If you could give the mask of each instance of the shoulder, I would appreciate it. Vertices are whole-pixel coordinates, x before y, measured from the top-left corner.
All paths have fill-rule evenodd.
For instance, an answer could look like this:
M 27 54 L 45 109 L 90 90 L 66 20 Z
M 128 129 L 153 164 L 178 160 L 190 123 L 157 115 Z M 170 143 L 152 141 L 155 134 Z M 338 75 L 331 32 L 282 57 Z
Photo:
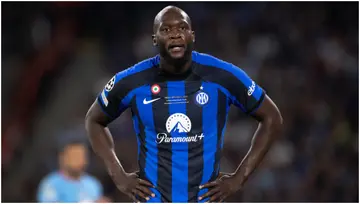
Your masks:
M 157 54 L 157 56 L 150 58 L 144 60 L 115 74 L 108 82 L 105 86 L 105 90 L 106 94 L 112 90 L 113 88 L 117 91 L 124 92 L 128 92 L 133 89 L 143 84 L 147 81 L 149 77 L 147 77 L 153 73 L 155 68 L 158 66 L 160 61 L 160 58 Z
M 58 172 L 54 172 L 50 173 L 43 178 L 41 182 L 43 185 L 48 184 L 55 185 L 60 182 L 61 178 Z
M 133 76 L 137 74 L 145 72 L 159 65 L 160 59 L 160 58 L 158 55 L 151 58 L 146 59 L 133 65 L 134 66 L 129 67 L 124 70 L 117 73 L 114 77 L 113 81 L 116 83 L 120 80 L 128 77 Z
M 220 59 L 211 55 L 197 52 L 193 52 L 192 56 L 194 62 L 200 65 L 200 66 L 196 71 L 199 75 L 211 81 L 215 81 L 221 84 L 227 84 L 228 86 L 232 86 L 232 84 L 239 81 L 246 84 L 248 87 L 248 76 L 242 69 L 235 65 L 226 61 Z
M 58 192 L 61 191 L 61 177 L 58 172 L 53 172 L 44 177 L 40 183 L 39 187 L 38 188 L 37 196 L 38 202 L 53 202 L 58 200 Z
M 38 187 L 38 191 L 40 194 L 49 195 L 55 195 L 57 191 L 61 188 L 62 184 L 61 180 L 62 181 L 61 177 L 58 172 L 52 172 L 44 177 L 41 181 Z
M 229 62 L 223 60 L 211 55 L 203 53 L 198 53 L 200 52 L 193 51 L 192 56 L 194 62 L 201 65 L 209 67 L 215 68 L 226 71 L 231 72 L 233 72 L 239 69 L 241 69 Z

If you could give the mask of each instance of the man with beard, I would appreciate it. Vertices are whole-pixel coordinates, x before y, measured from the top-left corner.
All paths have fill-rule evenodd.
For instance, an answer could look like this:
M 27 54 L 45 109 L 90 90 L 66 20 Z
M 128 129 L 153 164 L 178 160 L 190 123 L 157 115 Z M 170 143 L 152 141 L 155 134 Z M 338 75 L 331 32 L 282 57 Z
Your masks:
M 234 65 L 211 56 L 193 51 L 195 36 L 189 16 L 182 10 L 173 6 L 168 6 L 158 13 L 154 20 L 153 33 L 153 45 L 158 48 L 159 55 L 141 62 L 127 69 L 116 74 L 106 85 L 104 89 L 90 108 L 85 119 L 87 131 L 94 151 L 102 158 L 110 175 L 120 191 L 124 193 L 136 202 L 221 202 L 231 194 L 239 190 L 261 161 L 282 128 L 282 117 L 277 107 L 261 88 L 243 71 Z M 221 154 L 224 132 L 228 111 L 231 103 L 260 122 L 258 128 L 254 135 L 250 149 L 236 171 L 228 174 L 219 172 Z M 138 142 L 138 158 L 139 172 L 127 173 L 123 168 L 116 155 L 112 138 L 107 125 L 128 108 L 132 110 L 134 126 Z
M 102 187 L 99 181 L 94 177 L 84 172 L 87 164 L 87 150 L 85 145 L 80 142 L 74 141 L 66 145 L 62 149 L 59 155 L 59 162 L 60 170 L 52 173 L 47 176 L 41 181 L 38 192 L 38 202 L 105 202 L 109 200 L 102 195 Z

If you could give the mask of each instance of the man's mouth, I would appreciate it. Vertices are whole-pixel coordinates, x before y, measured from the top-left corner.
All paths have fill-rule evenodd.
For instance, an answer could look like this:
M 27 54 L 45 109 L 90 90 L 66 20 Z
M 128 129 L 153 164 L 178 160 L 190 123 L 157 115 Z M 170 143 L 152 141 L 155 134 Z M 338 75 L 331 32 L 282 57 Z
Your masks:
M 170 51 L 177 52 L 181 51 L 186 47 L 182 44 L 172 44 L 174 45 L 170 45 L 168 48 Z

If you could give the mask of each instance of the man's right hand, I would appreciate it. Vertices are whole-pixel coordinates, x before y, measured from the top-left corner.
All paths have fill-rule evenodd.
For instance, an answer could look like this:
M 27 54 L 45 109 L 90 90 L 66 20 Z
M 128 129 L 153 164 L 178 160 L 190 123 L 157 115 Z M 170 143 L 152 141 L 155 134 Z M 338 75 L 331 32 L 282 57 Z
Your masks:
M 154 186 L 149 182 L 145 180 L 139 178 L 138 174 L 136 172 L 132 173 L 126 173 L 126 174 L 123 180 L 118 183 L 115 183 L 118 189 L 122 192 L 129 196 L 132 200 L 136 202 L 141 202 L 137 199 L 137 195 L 138 196 L 146 200 L 150 200 L 150 196 L 155 197 L 155 194 L 151 192 L 150 187 L 154 188 Z
M 96 154 L 101 157 L 105 164 L 107 170 L 110 176 L 114 182 L 118 189 L 130 197 L 134 202 L 139 202 L 138 198 L 142 198 L 146 200 L 150 200 L 150 196 L 155 197 L 155 194 L 151 192 L 149 188 L 154 186 L 147 181 L 140 179 L 138 172 L 130 173 L 126 173 L 118 159 L 114 149 L 114 145 L 113 138 L 107 126 L 115 118 L 110 118 L 103 111 L 100 104 L 95 100 L 93 104 L 90 108 L 86 116 L 85 121 L 85 126 L 88 133 L 91 144 Z

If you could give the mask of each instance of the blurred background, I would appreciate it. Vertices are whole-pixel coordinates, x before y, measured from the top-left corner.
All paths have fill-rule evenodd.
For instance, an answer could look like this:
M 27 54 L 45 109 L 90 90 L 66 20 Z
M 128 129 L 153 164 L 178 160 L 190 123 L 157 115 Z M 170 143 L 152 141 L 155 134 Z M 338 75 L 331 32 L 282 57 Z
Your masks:
M 164 3 L 146 3 L 46 2 L 36 3 L 2 2 L 2 56 L 1 61 L 2 101 L 2 202 L 34 202 L 40 182 L 45 176 L 58 169 L 58 147 L 76 138 L 88 144 L 84 124 L 84 117 L 91 104 L 107 82 L 114 74 L 142 60 L 157 54 L 151 42 L 153 18 L 162 8 L 170 4 L 184 9 L 191 17 L 196 35 L 196 50 L 210 54 L 235 64 L 243 69 L 264 88 L 280 108 L 285 122 L 285 132 L 272 148 L 265 160 L 248 182 L 243 191 L 231 197 L 227 201 L 250 202 L 309 202 L 333 202 L 346 201 L 358 202 L 358 51 L 358 2 L 293 2 L 269 3 L 264 2 L 224 3 Z M 248 150 L 251 138 L 257 126 L 256 121 L 247 117 L 239 110 L 231 108 L 226 133 L 221 167 L 221 171 L 232 172 Z M 137 170 L 137 145 L 130 114 L 128 110 L 110 125 L 119 158 L 128 172 Z M 114 202 L 131 201 L 117 190 L 108 175 L 101 160 L 89 148 L 87 172 L 101 181 L 105 195 Z

